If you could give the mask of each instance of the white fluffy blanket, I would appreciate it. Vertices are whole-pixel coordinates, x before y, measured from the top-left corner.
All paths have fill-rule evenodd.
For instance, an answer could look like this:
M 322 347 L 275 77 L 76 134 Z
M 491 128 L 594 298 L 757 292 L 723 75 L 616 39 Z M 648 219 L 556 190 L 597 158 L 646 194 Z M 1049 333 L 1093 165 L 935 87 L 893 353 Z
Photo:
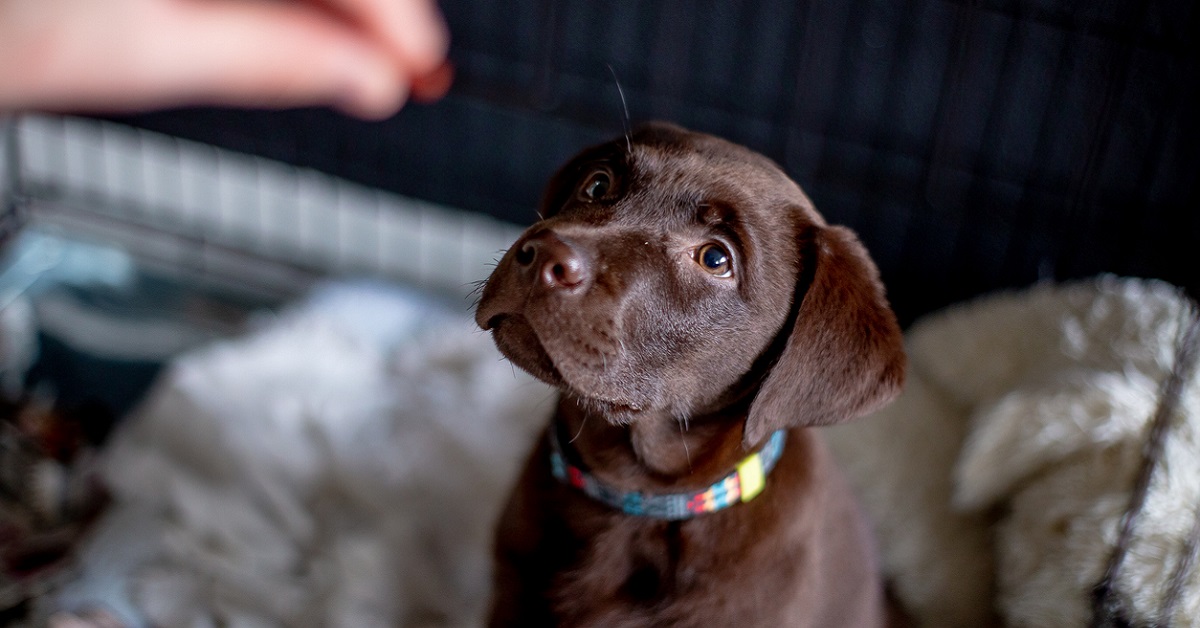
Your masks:
M 478 624 L 487 598 L 490 528 L 518 464 L 551 409 L 552 391 L 513 370 L 463 315 L 450 315 L 417 297 L 374 286 L 344 285 L 330 288 L 244 337 L 181 356 L 108 448 L 105 471 L 119 499 L 83 555 L 83 575 L 50 601 L 53 609 L 106 605 L 134 626 L 462 626 Z M 879 414 L 827 431 L 877 523 L 885 564 L 899 596 L 925 626 L 979 626 L 997 618 L 1013 626 L 1080 626 L 1090 617 L 1089 596 L 1109 556 L 1140 459 L 1140 449 L 1189 310 L 1185 300 L 1163 283 L 1107 279 L 991 297 L 925 319 L 908 334 L 911 368 L 907 392 Z M 1200 385 L 1191 382 L 1117 587 L 1137 621 L 1151 621 L 1200 499 Z M 1193 572 L 1172 625 L 1186 625 L 1200 615 L 1200 580 Z
M 551 390 L 512 369 L 464 314 L 449 314 L 421 297 L 376 285 L 346 284 L 329 287 L 246 337 L 216 344 L 177 358 L 142 406 L 123 426 L 106 452 L 105 472 L 118 500 L 83 555 L 83 576 L 53 599 L 54 608 L 70 610 L 103 604 L 133 626 L 456 626 L 478 625 L 488 596 L 491 527 L 518 464 L 550 410 Z
M 1041 286 L 1024 292 L 988 297 L 923 319 L 906 336 L 910 362 L 908 387 L 899 400 L 876 415 L 829 430 L 829 437 L 875 520 L 887 570 L 896 591 L 923 626 L 981 626 L 997 619 L 1011 626 L 1083 626 L 1091 619 L 1091 588 L 1100 580 L 1112 551 L 1142 457 L 1142 447 L 1165 380 L 1174 365 L 1180 336 L 1192 313 L 1188 302 L 1167 284 L 1107 277 L 1063 287 Z M 1200 619 L 1200 573 L 1191 572 L 1173 618 L 1156 617 L 1170 577 L 1184 553 L 1185 542 L 1200 505 L 1200 382 L 1187 385 L 1115 588 L 1134 625 L 1195 625 Z

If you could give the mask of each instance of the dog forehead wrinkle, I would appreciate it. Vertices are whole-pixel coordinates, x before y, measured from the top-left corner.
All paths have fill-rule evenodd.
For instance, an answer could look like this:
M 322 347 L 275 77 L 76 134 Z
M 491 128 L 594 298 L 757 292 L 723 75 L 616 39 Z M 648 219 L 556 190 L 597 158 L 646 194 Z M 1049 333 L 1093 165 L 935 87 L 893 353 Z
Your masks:
M 791 211 L 804 211 L 807 201 L 798 187 L 779 170 L 773 166 L 768 170 L 750 162 L 729 159 L 713 160 L 697 154 L 687 154 L 681 157 L 674 152 L 648 151 L 658 159 L 641 159 L 640 186 L 622 202 L 615 212 L 617 220 L 656 224 L 664 230 L 683 235 L 690 231 L 697 238 L 705 234 L 698 230 L 721 233 L 734 238 L 733 244 L 743 250 L 750 262 L 756 257 L 756 244 L 761 242 L 769 249 L 780 239 L 776 232 L 791 231 L 794 220 Z M 753 290 L 754 277 L 741 277 L 739 284 L 743 290 Z M 784 259 L 795 256 L 781 251 Z M 767 251 L 767 257 L 775 256 L 776 251 Z M 783 244 L 794 247 L 794 240 Z M 753 220 L 744 214 L 754 214 Z
M 653 239 L 670 232 L 678 232 L 694 220 L 695 202 L 688 196 L 670 192 L 671 187 L 660 184 L 651 177 L 644 180 L 643 184 L 630 191 L 611 207 L 611 212 L 608 218 L 610 224 L 617 225 L 627 230 L 644 232 L 649 238 Z
M 726 191 L 739 190 L 757 196 L 767 193 L 777 197 L 781 204 L 799 204 L 811 207 L 811 203 L 797 184 L 774 161 L 746 148 L 715 137 L 690 135 L 680 142 L 664 143 L 643 143 L 636 145 L 635 157 L 629 164 L 633 171 L 642 175 L 651 174 L 662 177 L 662 182 L 681 186 L 684 191 L 699 187 L 703 188 L 715 184 L 727 186 Z

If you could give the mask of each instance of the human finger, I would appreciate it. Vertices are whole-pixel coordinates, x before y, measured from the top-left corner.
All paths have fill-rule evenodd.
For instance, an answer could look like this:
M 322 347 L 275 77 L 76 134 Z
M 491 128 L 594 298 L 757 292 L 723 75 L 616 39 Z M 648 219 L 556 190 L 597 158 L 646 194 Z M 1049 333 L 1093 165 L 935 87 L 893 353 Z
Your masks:
M 179 11 L 151 36 L 145 48 L 160 53 L 145 62 L 145 82 L 162 81 L 163 87 L 181 99 L 214 99 L 228 103 L 261 106 L 289 106 L 332 104 L 364 118 L 380 118 L 395 112 L 407 97 L 410 78 L 397 68 L 384 49 L 347 26 L 304 4 L 245 2 L 241 0 L 208 0 L 201 2 L 180 3 Z
M 381 42 L 397 55 L 405 70 L 415 76 L 423 76 L 437 71 L 444 62 L 449 43 L 449 34 L 443 18 L 435 3 L 431 0 L 311 0 L 317 3 L 336 8 L 359 26 L 379 38 Z
M 333 104 L 361 117 L 380 118 L 395 112 L 408 96 L 409 85 L 419 77 L 396 59 L 395 53 L 352 21 L 333 17 L 327 8 L 304 2 L 280 2 L 265 0 L 5 0 L 0 9 L 0 41 L 6 42 L 7 52 L 0 59 L 0 108 L 111 111 L 122 111 L 188 104 L 221 104 L 251 106 L 293 106 Z

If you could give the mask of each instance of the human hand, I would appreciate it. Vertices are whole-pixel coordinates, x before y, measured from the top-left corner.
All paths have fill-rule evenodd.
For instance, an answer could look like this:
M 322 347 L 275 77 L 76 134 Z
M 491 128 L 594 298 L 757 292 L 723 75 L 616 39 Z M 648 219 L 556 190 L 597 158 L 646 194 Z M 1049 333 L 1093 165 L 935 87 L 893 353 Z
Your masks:
M 428 99 L 440 97 L 450 85 L 450 69 L 445 60 L 448 44 L 447 29 L 433 0 L 0 0 L 0 111 L 28 109 L 122 111 L 192 104 L 212 104 L 261 107 L 333 105 L 360 117 L 376 119 L 392 115 L 410 96 Z

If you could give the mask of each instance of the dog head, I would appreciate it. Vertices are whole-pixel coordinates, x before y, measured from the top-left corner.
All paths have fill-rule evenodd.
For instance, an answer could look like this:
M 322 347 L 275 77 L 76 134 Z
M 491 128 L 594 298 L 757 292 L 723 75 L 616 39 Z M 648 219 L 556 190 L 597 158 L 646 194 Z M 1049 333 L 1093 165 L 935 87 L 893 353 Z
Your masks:
M 507 251 L 485 285 L 475 316 L 480 327 L 491 330 L 498 348 L 518 366 L 578 399 L 584 406 L 616 423 L 632 422 L 649 413 L 682 419 L 713 414 L 740 403 L 749 403 L 743 441 L 750 447 L 774 430 L 788 426 L 830 424 L 869 412 L 896 396 L 903 382 L 904 358 L 901 335 L 873 263 L 851 231 L 826 224 L 801 189 L 766 157 L 718 138 L 659 123 L 641 126 L 630 135 L 583 151 L 553 176 L 543 197 L 539 220 Z

